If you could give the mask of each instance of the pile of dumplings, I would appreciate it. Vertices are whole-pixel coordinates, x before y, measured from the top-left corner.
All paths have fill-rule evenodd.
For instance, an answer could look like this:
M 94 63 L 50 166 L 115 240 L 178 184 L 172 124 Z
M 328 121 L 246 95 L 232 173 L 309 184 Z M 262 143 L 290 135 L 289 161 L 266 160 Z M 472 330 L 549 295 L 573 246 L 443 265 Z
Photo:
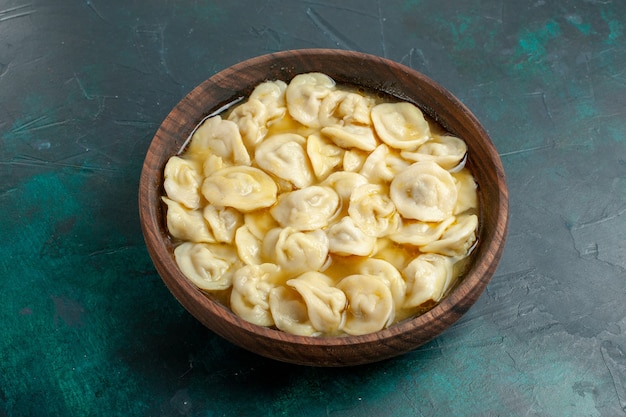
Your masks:
M 254 324 L 276 328 L 292 334 L 310 336 L 361 335 L 377 331 L 430 308 L 443 298 L 462 273 L 461 265 L 475 247 L 478 224 L 477 184 L 465 165 L 467 147 L 464 141 L 443 131 L 440 126 L 426 119 L 418 107 L 408 102 L 393 102 L 358 89 L 339 85 L 327 75 L 315 72 L 296 75 L 289 84 L 279 80 L 260 83 L 246 100 L 217 115 L 206 118 L 193 132 L 183 153 L 170 158 L 164 170 L 164 202 L 167 207 L 167 226 L 175 244 L 174 257 L 182 273 L 197 287 L 223 300 L 235 314 Z

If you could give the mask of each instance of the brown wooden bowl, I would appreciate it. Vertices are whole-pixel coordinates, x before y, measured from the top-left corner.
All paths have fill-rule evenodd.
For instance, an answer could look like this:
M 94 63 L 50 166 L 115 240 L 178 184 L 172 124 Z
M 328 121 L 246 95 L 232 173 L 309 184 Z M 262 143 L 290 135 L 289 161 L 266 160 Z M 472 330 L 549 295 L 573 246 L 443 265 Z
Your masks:
M 343 50 L 311 49 L 286 51 L 265 55 L 239 63 L 214 75 L 195 88 L 171 111 L 158 130 L 147 152 L 140 180 L 139 201 L 141 224 L 148 250 L 158 272 L 169 289 L 179 302 L 205 326 L 232 343 L 263 356 L 286 362 L 315 366 L 346 366 L 370 363 L 403 354 L 431 340 L 459 319 L 481 295 L 495 271 L 503 250 L 508 224 L 508 193 L 501 161 L 487 133 L 472 113 L 448 91 L 424 75 L 398 63 L 375 56 Z M 469 269 L 458 285 L 438 304 L 426 313 L 372 334 L 353 336 L 321 338 L 293 335 L 277 330 L 258 326 L 245 321 L 195 287 L 178 269 L 173 256 L 173 245 L 166 228 L 165 209 L 161 201 L 163 194 L 163 171 L 168 158 L 177 154 L 194 128 L 204 117 L 240 97 L 247 97 L 255 87 L 263 81 L 280 79 L 288 83 L 296 74 L 314 71 L 324 72 L 340 84 L 352 84 L 380 91 L 415 104 L 450 132 L 464 139 L 468 146 L 468 164 L 479 186 L 480 218 L 478 241 Z

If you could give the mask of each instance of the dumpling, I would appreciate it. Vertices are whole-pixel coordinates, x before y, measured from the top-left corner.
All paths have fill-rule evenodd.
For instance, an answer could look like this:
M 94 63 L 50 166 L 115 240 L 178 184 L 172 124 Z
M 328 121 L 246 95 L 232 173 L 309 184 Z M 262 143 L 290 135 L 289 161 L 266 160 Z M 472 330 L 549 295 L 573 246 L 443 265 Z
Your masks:
M 423 252 L 432 252 L 450 256 L 466 256 L 470 251 L 476 240 L 476 233 L 478 225 L 478 217 L 473 214 L 456 217 L 456 223 L 450 226 L 443 234 L 440 239 L 429 243 L 419 248 Z
M 303 188 L 312 184 L 315 177 L 306 150 L 306 139 L 300 135 L 293 133 L 271 135 L 258 145 L 255 151 L 255 156 L 256 162 L 260 168 L 278 177 L 291 183 L 297 188 Z
M 306 126 L 316 128 L 320 126 L 319 119 L 319 112 L 322 100 L 333 91 L 335 84 L 334 80 L 325 74 L 316 72 L 302 74 L 296 75 L 289 84 L 286 90 L 286 99 L 288 112 L 295 120 Z
M 320 185 L 331 187 L 338 195 L 343 202 L 347 205 L 353 190 L 360 186 L 368 183 L 368 179 L 359 173 L 353 172 L 337 171 L 329 175 Z
M 262 254 L 265 259 L 277 264 L 284 270 L 294 275 L 311 270 L 319 271 L 328 260 L 329 245 L 328 238 L 323 230 L 318 230 L 303 232 L 290 227 L 271 229 L 263 240 L 262 249 Z
M 449 257 L 436 254 L 422 254 L 409 263 L 403 272 L 407 286 L 407 293 L 404 305 L 405 308 L 417 307 L 427 302 L 438 302 L 442 298 L 450 283 L 452 275 L 452 263 Z
M 209 229 L 200 210 L 190 210 L 179 203 L 166 197 L 162 197 L 162 201 L 166 203 L 167 207 L 166 219 L 168 231 L 173 237 L 184 241 L 213 243 L 217 241 Z
M 382 280 L 377 277 L 370 275 L 351 275 L 344 278 L 337 284 L 337 288 L 345 293 L 348 304 L 346 311 L 346 316 L 345 323 L 341 329 L 346 333 L 352 335 L 362 335 L 378 331 L 386 327 L 393 321 L 395 312 L 393 299 L 389 288 Z
M 390 196 L 398 211 L 403 217 L 427 222 L 440 222 L 452 215 L 457 201 L 458 193 L 455 182 L 451 174 L 432 161 L 416 162 L 398 174 L 392 181 L 390 185 Z
M 282 194 L 275 206 L 270 209 L 270 213 L 282 227 L 293 227 L 294 229 L 303 231 L 323 228 L 327 226 L 339 207 L 339 198 L 336 192 L 332 188 L 321 186 L 311 186 L 306 188 Z
M 272 229 L 279 226 L 278 222 L 274 219 L 268 209 L 258 210 L 249 212 L 244 214 L 244 223 L 247 227 L 251 233 L 259 239 L 263 239 L 267 232 Z
M 350 124 L 343 126 L 326 126 L 321 129 L 321 133 L 333 141 L 338 146 L 345 149 L 350 149 L 354 148 L 369 152 L 374 150 L 378 144 L 373 130 L 370 126 L 354 125 Z
M 463 170 L 457 173 L 453 173 L 452 175 L 456 182 L 457 188 L 457 202 L 454 210 L 454 214 L 457 215 L 465 212 L 469 210 L 477 210 L 479 205 L 478 200 L 478 195 L 477 191 L 478 187 L 472 175 L 467 170 Z
M 228 120 L 224 120 L 219 116 L 213 116 L 203 122 L 193 134 L 189 147 L 189 152 L 199 155 L 203 159 L 210 155 L 221 159 L 226 166 L 239 165 L 250 165 L 251 161 L 247 150 L 244 144 L 238 127 L 235 122 Z M 210 174 L 205 171 L 205 175 Z
M 247 321 L 260 326 L 271 326 L 275 324 L 270 311 L 269 300 L 269 295 L 271 290 L 276 287 L 277 278 L 280 274 L 280 269 L 277 265 L 266 263 L 259 265 L 247 265 L 240 268 L 234 273 L 232 281 L 232 290 L 230 298 L 230 306 L 234 313 Z
M 363 275 L 369 275 L 374 276 L 381 280 L 390 290 L 394 304 L 394 308 L 400 308 L 403 304 L 406 291 L 406 283 L 398 269 L 388 261 L 376 258 L 366 258 L 357 264 L 356 269 L 358 274 Z
M 283 81 L 277 80 L 275 81 L 267 81 L 257 86 L 250 95 L 250 99 L 255 99 L 261 102 L 266 108 L 266 124 L 270 124 L 277 119 L 281 119 L 287 113 L 285 94 L 288 85 Z
M 325 138 L 314 133 L 307 138 L 306 151 L 317 180 L 326 178 L 336 167 L 341 165 L 343 158 L 344 150 L 330 142 Z
M 465 142 L 457 137 L 449 135 L 434 135 L 433 139 L 426 142 L 420 146 L 414 151 L 402 151 L 401 156 L 406 159 L 417 162 L 424 161 L 434 161 L 443 168 L 447 170 L 451 170 L 461 164 L 467 153 L 467 146 Z
M 371 125 L 370 111 L 374 104 L 373 99 L 364 96 L 360 94 L 346 91 L 336 90 L 327 95 L 322 101 L 320 106 L 319 117 L 321 126 L 345 125 L 349 124 L 356 125 Z
M 248 101 L 236 107 L 228 116 L 228 120 L 236 123 L 239 129 L 243 142 L 248 149 L 253 149 L 265 136 L 268 130 L 266 125 L 268 117 L 266 107 L 262 102 L 251 97 Z
M 313 271 L 309 271 L 293 279 L 287 280 L 287 285 L 296 290 L 302 297 L 307 307 L 307 313 L 313 327 L 318 331 L 328 334 L 332 334 L 340 330 L 343 324 L 344 312 L 347 300 L 344 292 L 334 286 L 331 278 L 319 272 Z
M 395 207 L 386 192 L 386 190 L 383 186 L 374 184 L 366 184 L 358 187 L 351 194 L 348 212 L 358 227 L 369 236 L 379 237 L 383 237 L 395 231 L 399 224 L 399 217 Z
M 327 230 L 329 250 L 332 253 L 344 256 L 352 255 L 363 256 L 368 256 L 372 254 L 376 247 L 377 238 L 366 234 L 356 226 L 353 220 L 350 216 L 345 216 L 338 222 L 330 226 Z
M 207 205 L 203 210 L 203 217 L 209 225 L 216 241 L 223 243 L 232 243 L 237 229 L 243 224 L 243 215 L 238 211 L 229 207 L 221 208 L 217 208 L 211 205 Z
M 168 161 L 164 169 L 164 188 L 168 197 L 190 209 L 198 209 L 201 204 L 201 199 L 200 188 L 202 181 L 202 176 L 193 161 L 176 156 L 172 156 Z
M 175 260 L 181 271 L 191 282 L 201 289 L 210 291 L 227 289 L 231 286 L 233 274 L 238 267 L 238 257 L 233 247 L 226 245 L 209 244 L 201 243 L 185 242 L 175 248 L 174 252 Z
M 451 216 L 441 222 L 433 223 L 411 220 L 404 220 L 398 230 L 389 236 L 391 240 L 397 243 L 415 246 L 422 246 L 437 240 L 442 236 L 444 232 L 455 220 L 455 216 Z
M 243 212 L 253 211 L 257 209 L 269 207 L 275 203 L 277 196 L 277 188 L 276 184 L 268 174 L 257 168 L 245 166 L 234 166 L 221 169 L 205 179 L 201 189 L 202 193 L 209 203 L 219 207 L 232 207 Z
M 381 144 L 367 157 L 360 171 L 362 175 L 369 179 L 369 182 L 374 183 L 385 183 L 389 182 L 400 172 L 409 166 L 411 164 L 395 153 L 392 153 L 387 145 Z
M 297 291 L 289 287 L 281 286 L 271 289 L 269 296 L 269 304 L 272 317 L 275 324 L 278 329 L 295 335 L 306 336 L 318 336 L 320 332 L 315 329 L 311 323 L 308 315 L 307 306 L 302 297 Z
M 401 270 L 415 257 L 415 250 L 408 250 L 407 247 L 399 245 L 388 237 L 377 239 L 376 250 L 372 256 L 378 259 L 383 259 L 393 265 L 396 269 Z
M 262 239 L 254 235 L 251 231 L 248 226 L 244 224 L 236 230 L 235 237 L 235 244 L 239 258 L 247 265 L 260 265 L 262 262 Z
M 347 172 L 357 172 L 361 170 L 366 160 L 370 153 L 356 148 L 345 150 L 343 161 L 343 170 Z
M 430 128 L 420 109 L 416 106 L 407 102 L 401 102 L 397 103 L 385 103 L 376 105 L 371 112 L 372 121 L 376 132 L 383 142 L 392 148 L 404 150 L 413 150 L 429 140 L 430 136 Z

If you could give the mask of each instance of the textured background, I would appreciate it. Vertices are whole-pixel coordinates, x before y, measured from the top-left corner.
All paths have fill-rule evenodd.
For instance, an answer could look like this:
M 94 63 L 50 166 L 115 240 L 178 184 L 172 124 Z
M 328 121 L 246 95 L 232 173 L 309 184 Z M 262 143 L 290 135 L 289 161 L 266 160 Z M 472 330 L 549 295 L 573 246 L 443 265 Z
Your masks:
M 115 415 L 154 416 L 626 416 L 626 1 L 462 0 L 254 1 L 0 0 L 0 213 L 0 416 L 88 416 Z M 372 365 L 346 369 L 303 368 L 262 359 L 233 346 L 201 327 L 170 295 L 151 264 L 138 223 L 137 190 L 144 154 L 154 133 L 170 109 L 196 85 L 223 68 L 247 58 L 274 51 L 310 47 L 344 48 L 376 54 L 405 64 L 435 79 L 459 97 L 483 122 L 500 153 L 507 173 L 511 198 L 510 232 L 501 266 L 482 297 L 459 322 L 434 341 L 402 357 Z

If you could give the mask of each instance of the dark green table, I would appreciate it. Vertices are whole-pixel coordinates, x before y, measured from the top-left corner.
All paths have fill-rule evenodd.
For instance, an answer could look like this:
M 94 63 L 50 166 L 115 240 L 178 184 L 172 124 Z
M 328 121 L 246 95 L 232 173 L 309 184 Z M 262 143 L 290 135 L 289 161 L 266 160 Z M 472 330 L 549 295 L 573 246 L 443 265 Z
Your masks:
M 617 1 L 420 0 L 362 1 L 129 1 L 125 0 L 43 1 L 0 1 L 0 252 L 0 416 L 449 416 L 624 416 L 626 411 L 626 2 Z M 305 368 L 270 361 L 238 349 L 201 327 L 171 296 L 150 263 L 138 222 L 137 187 L 144 154 L 159 124 L 174 105 L 196 85 L 223 68 L 247 58 L 274 51 L 309 47 L 352 49 L 384 56 L 419 70 L 451 90 L 483 121 L 501 155 L 508 177 L 511 199 L 510 233 L 502 263 L 484 295 L 463 319 L 434 341 L 402 357 L 373 365 L 344 369 Z

